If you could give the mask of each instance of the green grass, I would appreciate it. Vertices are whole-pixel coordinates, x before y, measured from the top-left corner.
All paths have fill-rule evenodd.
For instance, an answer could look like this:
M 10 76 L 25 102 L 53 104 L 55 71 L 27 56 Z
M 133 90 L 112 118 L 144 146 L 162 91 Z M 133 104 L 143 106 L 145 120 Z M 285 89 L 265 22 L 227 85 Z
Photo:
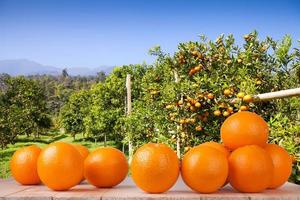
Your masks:
M 42 148 L 46 146 L 48 144 L 57 141 L 64 141 L 64 142 L 80 144 L 86 146 L 91 151 L 99 147 L 104 146 L 104 142 L 97 142 L 97 143 L 87 140 L 84 139 L 80 134 L 76 135 L 76 138 L 74 142 L 73 138 L 69 135 L 65 134 L 62 134 L 56 131 L 51 131 L 53 132 L 50 132 L 46 135 L 42 135 L 38 138 L 22 136 L 20 136 L 15 144 L 11 144 L 7 146 L 8 147 L 2 150 L 0 148 L 0 178 L 8 178 L 11 176 L 9 166 L 9 161 L 11 157 L 16 150 L 25 146 L 33 145 L 34 144 Z M 112 141 L 108 141 L 106 146 L 114 146 L 115 148 L 115 143 Z

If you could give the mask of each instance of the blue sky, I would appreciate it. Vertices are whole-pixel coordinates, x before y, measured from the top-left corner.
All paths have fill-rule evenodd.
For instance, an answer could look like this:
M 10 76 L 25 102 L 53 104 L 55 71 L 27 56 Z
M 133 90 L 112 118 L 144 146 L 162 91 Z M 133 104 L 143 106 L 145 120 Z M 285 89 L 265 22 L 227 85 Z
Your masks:
M 15 59 L 24 58 L 39 62 L 43 64 L 59 67 L 87 67 L 91 68 L 106 65 L 112 66 L 116 65 L 140 63 L 144 61 L 151 63 L 154 59 L 147 54 L 149 48 L 159 44 L 166 52 L 174 53 L 179 42 L 198 39 L 197 34 L 204 34 L 213 40 L 221 33 L 233 33 L 240 43 L 243 35 L 255 29 L 259 32 L 261 39 L 268 35 L 278 39 L 285 34 L 290 34 L 295 42 L 300 39 L 300 1 L 293 0 L 271 1 L 242 1 L 219 1 L 149 0 L 119 1 L 115 0 L 107 1 L 67 0 L 0 0 L 0 59 Z

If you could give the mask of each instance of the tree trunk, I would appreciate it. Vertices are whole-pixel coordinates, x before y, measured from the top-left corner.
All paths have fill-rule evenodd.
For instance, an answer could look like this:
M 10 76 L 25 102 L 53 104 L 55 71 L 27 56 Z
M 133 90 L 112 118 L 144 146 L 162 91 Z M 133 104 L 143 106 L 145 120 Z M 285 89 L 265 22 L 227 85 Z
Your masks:
M 108 146 L 107 145 L 107 137 L 105 132 L 104 134 L 104 147 Z

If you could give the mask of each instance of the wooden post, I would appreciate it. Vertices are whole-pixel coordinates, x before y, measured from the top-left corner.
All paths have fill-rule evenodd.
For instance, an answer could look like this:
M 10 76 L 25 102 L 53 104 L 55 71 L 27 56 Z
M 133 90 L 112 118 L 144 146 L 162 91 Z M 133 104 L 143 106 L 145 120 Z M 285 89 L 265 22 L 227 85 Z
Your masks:
M 266 101 L 276 99 L 290 97 L 296 96 L 300 96 L 300 88 L 293 88 L 295 89 L 290 89 L 284 90 L 273 92 L 266 93 L 255 95 L 253 97 L 254 101 L 258 102 L 259 101 Z
M 129 74 L 127 74 L 126 81 L 127 97 L 127 115 L 128 117 L 131 113 L 131 75 Z M 129 163 L 131 163 L 133 152 L 132 141 L 130 136 L 129 138 L 128 147 L 129 159 Z
M 178 124 L 177 129 L 176 137 L 177 135 L 176 142 L 176 150 L 178 158 L 180 158 L 181 154 L 180 145 L 180 127 Z M 179 78 L 178 74 L 176 70 L 174 70 L 174 75 L 175 83 L 178 83 L 179 82 Z M 181 99 L 182 101 L 182 96 Z

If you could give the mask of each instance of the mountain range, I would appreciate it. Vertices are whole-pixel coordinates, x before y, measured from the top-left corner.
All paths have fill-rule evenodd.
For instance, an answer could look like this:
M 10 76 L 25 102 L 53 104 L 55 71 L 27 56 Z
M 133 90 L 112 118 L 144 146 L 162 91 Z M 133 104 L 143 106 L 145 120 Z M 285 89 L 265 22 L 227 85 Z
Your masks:
M 38 74 L 41 75 L 45 74 L 54 75 L 60 75 L 63 69 L 62 68 L 46 65 L 41 64 L 27 59 L 11 59 L 9 60 L 0 60 L 0 74 L 4 73 L 8 74 L 12 76 L 23 75 L 34 75 Z M 77 67 L 66 67 L 67 71 L 69 75 L 74 76 L 80 75 L 81 76 L 96 75 L 97 73 L 98 72 L 103 71 L 107 74 L 111 72 L 113 68 L 113 66 L 100 66 L 95 68 Z

